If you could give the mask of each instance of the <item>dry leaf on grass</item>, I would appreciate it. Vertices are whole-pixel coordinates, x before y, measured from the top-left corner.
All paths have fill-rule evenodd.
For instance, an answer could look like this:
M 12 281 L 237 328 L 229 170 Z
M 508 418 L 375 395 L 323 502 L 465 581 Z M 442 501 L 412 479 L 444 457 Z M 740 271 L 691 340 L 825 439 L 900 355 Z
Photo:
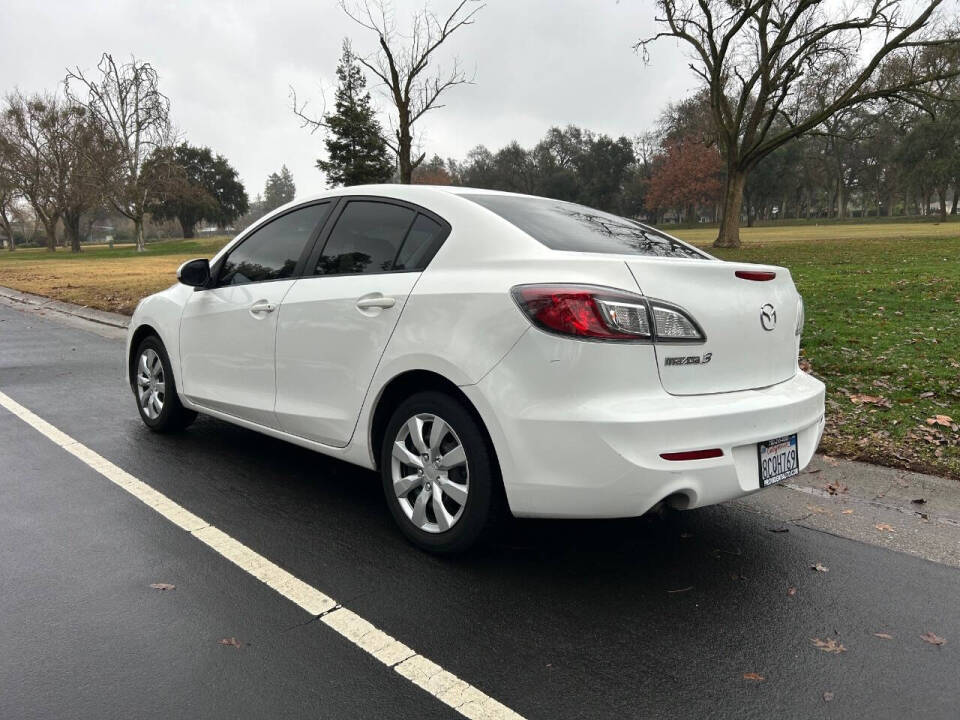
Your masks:
M 761 682 L 765 680 L 764 676 L 758 674 L 753 672 L 743 673 L 743 679 L 752 681 Z
M 817 638 L 810 638 L 813 645 L 822 651 L 827 653 L 838 654 L 846 651 L 846 649 L 840 642 L 833 638 L 829 638 L 825 640 Z
M 888 398 L 881 396 L 874 396 L 863 394 L 854 394 L 849 396 L 849 398 L 853 403 L 858 405 L 867 404 L 879 407 L 888 408 L 892 408 L 892 403 Z
M 153 583 L 149 586 L 154 589 L 163 591 L 174 590 L 176 586 L 172 584 L 166 583 Z
M 919 636 L 926 642 L 937 646 L 941 646 L 946 643 L 946 639 L 939 636 L 930 631 L 928 631 Z
M 926 419 L 926 423 L 929 425 L 934 425 L 934 424 L 946 427 L 950 427 L 953 423 L 953 419 L 949 416 L 945 415 L 938 415 Z
M 812 569 L 818 572 L 825 573 L 829 571 L 829 568 L 825 566 L 818 562 L 810 566 Z
M 240 642 L 234 637 L 220 639 L 218 644 L 234 647 L 238 649 L 242 647 Z
M 892 640 L 893 636 L 889 634 L 877 632 L 878 633 L 873 633 L 875 637 L 882 639 L 888 640 Z

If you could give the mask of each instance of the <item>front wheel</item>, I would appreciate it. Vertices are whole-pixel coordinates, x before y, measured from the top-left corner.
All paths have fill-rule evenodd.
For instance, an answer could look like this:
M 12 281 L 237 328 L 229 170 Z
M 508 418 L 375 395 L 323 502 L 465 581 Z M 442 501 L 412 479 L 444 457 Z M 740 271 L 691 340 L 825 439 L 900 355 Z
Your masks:
M 402 532 L 416 545 L 431 552 L 448 554 L 466 551 L 492 526 L 498 501 L 499 471 L 494 456 L 479 422 L 454 398 L 440 392 L 423 392 L 410 397 L 395 410 L 387 426 L 381 450 L 380 469 L 387 503 Z
M 150 429 L 157 432 L 168 432 L 183 429 L 196 419 L 197 413 L 184 407 L 180 402 L 168 356 L 162 343 L 157 336 L 149 336 L 144 339 L 137 348 L 133 388 L 141 418 Z

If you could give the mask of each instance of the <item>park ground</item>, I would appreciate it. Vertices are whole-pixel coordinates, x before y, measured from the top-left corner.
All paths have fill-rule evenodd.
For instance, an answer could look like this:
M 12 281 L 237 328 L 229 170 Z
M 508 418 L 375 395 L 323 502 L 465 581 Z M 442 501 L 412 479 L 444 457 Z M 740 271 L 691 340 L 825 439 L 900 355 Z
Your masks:
M 828 424 L 821 449 L 828 454 L 960 478 L 960 223 L 807 224 L 802 225 L 743 228 L 743 248 L 717 251 L 709 248 L 716 230 L 708 228 L 677 230 L 675 234 L 726 259 L 788 266 L 806 303 L 807 319 L 802 346 L 803 366 L 828 384 Z M 64 251 L 20 250 L 0 253 L 0 285 L 104 310 L 130 314 L 140 298 L 170 285 L 178 265 L 187 259 L 213 255 L 229 238 L 218 237 L 153 243 L 140 255 L 130 246 L 90 246 L 77 256 Z

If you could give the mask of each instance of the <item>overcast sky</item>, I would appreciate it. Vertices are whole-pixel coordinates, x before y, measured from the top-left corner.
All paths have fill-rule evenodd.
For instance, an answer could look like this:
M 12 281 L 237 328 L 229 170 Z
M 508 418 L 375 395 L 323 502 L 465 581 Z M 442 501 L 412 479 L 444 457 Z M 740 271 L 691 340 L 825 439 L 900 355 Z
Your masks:
M 342 37 L 349 36 L 360 55 L 374 51 L 374 37 L 344 16 L 334 0 L 273 0 L 264 3 L 239 0 L 160 0 L 66 1 L 0 0 L 0 91 L 53 89 L 70 65 L 92 70 L 103 50 L 152 62 L 160 74 L 161 90 L 170 97 L 173 120 L 187 140 L 225 155 L 239 172 L 252 199 L 262 190 L 266 176 L 286 164 L 293 173 L 299 195 L 324 189 L 324 177 L 313 165 L 323 150 L 322 136 L 302 130 L 289 108 L 288 87 L 293 85 L 301 98 L 313 98 L 312 107 L 319 109 L 321 85 L 331 101 Z M 575 124 L 612 135 L 634 135 L 652 126 L 664 105 L 689 93 L 694 82 L 680 49 L 671 40 L 660 41 L 646 66 L 632 48 L 633 41 L 653 31 L 653 1 L 645 0 L 489 0 L 473 25 L 457 31 L 437 61 L 444 65 L 456 54 L 467 69 L 475 70 L 475 84 L 456 88 L 444 96 L 446 107 L 427 114 L 418 124 L 425 152 L 459 159 L 479 143 L 495 149 L 515 139 L 525 146 L 533 145 L 551 125 Z M 423 0 L 395 0 L 397 19 L 402 30 L 413 8 L 423 7 Z M 430 0 L 438 14 L 453 8 L 455 0 Z M 390 110 L 385 99 L 372 87 L 379 109 Z

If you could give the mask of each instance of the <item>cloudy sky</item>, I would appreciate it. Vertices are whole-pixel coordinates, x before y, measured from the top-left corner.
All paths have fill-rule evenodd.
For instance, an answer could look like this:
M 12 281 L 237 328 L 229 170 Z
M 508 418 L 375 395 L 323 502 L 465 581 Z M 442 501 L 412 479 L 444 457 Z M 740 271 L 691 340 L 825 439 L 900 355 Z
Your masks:
M 200 0 L 175 2 L 171 0 L 54 1 L 0 0 L 0 91 L 53 89 L 71 65 L 91 71 L 104 51 L 151 61 L 161 74 L 161 90 L 170 97 L 174 122 L 191 143 L 205 145 L 226 156 L 239 171 L 251 197 L 262 191 L 266 176 L 286 164 L 293 172 L 299 194 L 324 189 L 324 177 L 313 165 L 323 149 L 322 136 L 303 131 L 289 109 L 288 88 L 293 85 L 301 98 L 314 98 L 311 107 L 321 107 L 321 86 L 331 100 L 342 37 L 350 36 L 358 53 L 372 53 L 375 39 L 344 16 L 334 0 Z M 666 102 L 687 95 L 694 84 L 680 49 L 671 41 L 660 41 L 646 66 L 632 48 L 633 41 L 653 31 L 653 0 L 488 0 L 473 25 L 455 33 L 437 61 L 442 65 L 456 55 L 467 69 L 475 70 L 475 84 L 456 88 L 445 95 L 446 107 L 427 114 L 418 125 L 425 152 L 460 158 L 479 143 L 495 149 L 514 139 L 529 147 L 551 126 L 571 123 L 613 135 L 632 135 L 651 127 Z M 395 0 L 395 12 L 400 30 L 423 0 Z M 451 10 L 456 0 L 429 0 L 438 13 Z M 390 109 L 374 87 L 373 94 L 382 111 Z

